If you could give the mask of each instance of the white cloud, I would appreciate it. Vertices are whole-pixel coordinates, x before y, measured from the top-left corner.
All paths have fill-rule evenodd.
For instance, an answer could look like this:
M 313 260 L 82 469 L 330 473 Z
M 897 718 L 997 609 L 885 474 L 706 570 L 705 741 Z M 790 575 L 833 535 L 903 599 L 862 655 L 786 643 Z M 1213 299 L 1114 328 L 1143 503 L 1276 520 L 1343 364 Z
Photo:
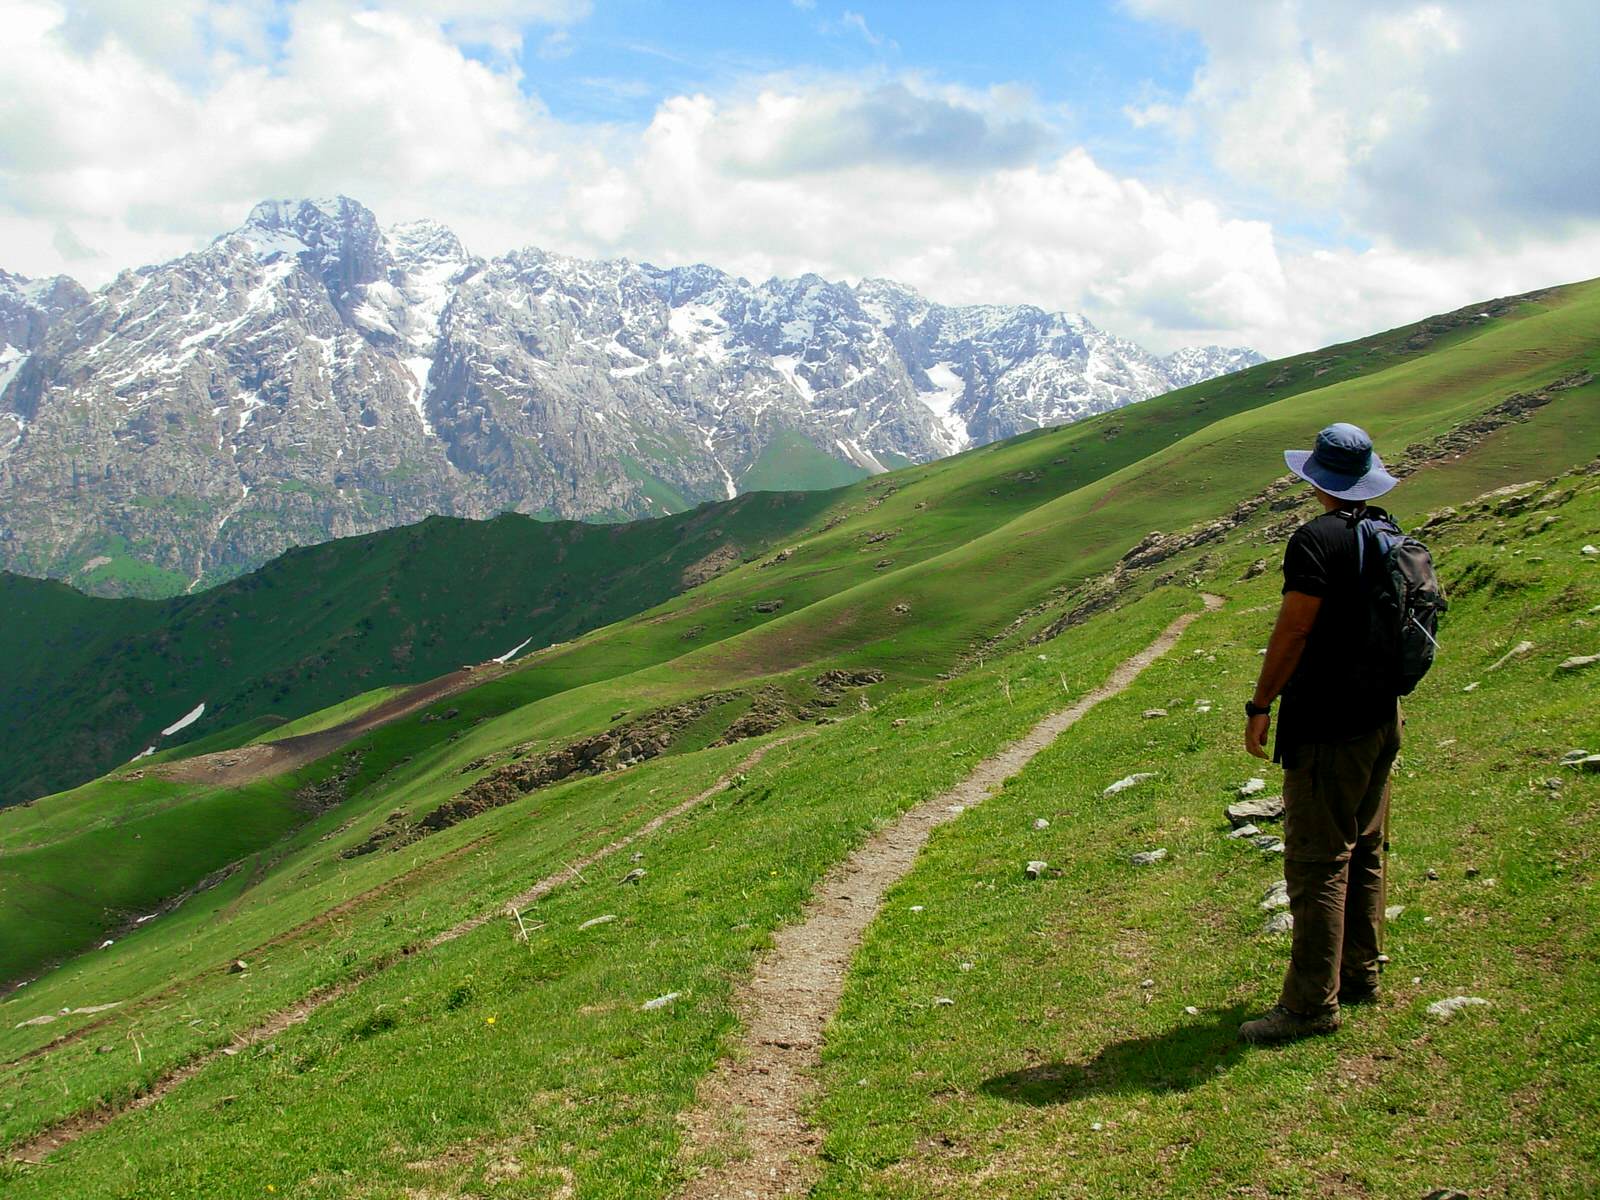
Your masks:
M 1378 240 L 1364 250 L 1290 247 L 1266 219 L 1244 219 L 1203 195 L 1116 176 L 1081 148 L 1061 148 L 1029 97 L 1009 87 L 976 94 L 911 76 L 762 78 L 721 96 L 679 95 L 663 101 L 645 128 L 563 124 L 542 107 L 508 55 L 469 55 L 461 44 L 490 28 L 570 21 L 583 4 L 416 0 L 380 11 L 341 0 L 305 0 L 280 10 L 288 35 L 261 52 L 242 33 L 223 46 L 212 32 L 204 75 L 182 75 L 171 64 L 186 35 L 129 5 L 102 4 L 103 28 L 90 37 L 49 0 L 13 0 L 0 70 L 0 265 L 34 275 L 68 269 L 93 284 L 115 269 L 172 256 L 207 242 L 264 197 L 346 193 L 372 206 L 384 222 L 431 215 L 451 225 L 481 254 L 523 245 L 676 264 L 703 261 L 756 278 L 814 271 L 833 277 L 891 276 L 951 302 L 1006 301 L 1074 309 L 1159 351 L 1211 339 L 1282 353 L 1399 323 L 1477 299 L 1600 272 L 1600 238 L 1558 230 L 1463 254 L 1443 246 Z M 1291 192 L 1346 187 L 1392 146 L 1392 131 L 1416 120 L 1416 101 L 1387 98 L 1356 110 L 1321 107 L 1332 77 L 1314 45 L 1272 87 L 1285 119 L 1264 128 L 1262 152 L 1246 137 L 1248 114 L 1269 101 L 1222 76 L 1139 112 L 1144 121 L 1193 122 L 1238 174 Z M 1394 25 L 1415 43 L 1401 58 L 1431 63 L 1474 36 L 1450 25 Z M 1303 28 L 1241 22 L 1235 32 L 1263 54 Z M 184 10 L 214 27 L 225 7 L 239 30 L 269 4 L 199 5 Z
M 1135 123 L 1165 124 L 1179 134 L 1203 139 L 1224 171 L 1302 208 L 1336 212 L 1355 234 L 1401 246 L 1443 251 L 1503 253 L 1509 246 L 1584 232 L 1600 219 L 1600 143 L 1591 130 L 1594 108 L 1589 81 L 1600 52 L 1600 7 L 1591 0 L 1545 0 L 1533 5 L 1486 0 L 1434 0 L 1396 4 L 1389 0 L 1288 0 L 1268 6 L 1197 0 L 1127 0 L 1135 13 L 1187 28 L 1200 37 L 1207 56 L 1188 93 L 1134 111 Z
M 877 49 L 898 50 L 898 45 L 894 40 L 886 38 L 876 33 L 870 28 L 864 14 L 851 10 L 844 10 L 838 23 L 841 28 L 857 34 L 869 45 Z

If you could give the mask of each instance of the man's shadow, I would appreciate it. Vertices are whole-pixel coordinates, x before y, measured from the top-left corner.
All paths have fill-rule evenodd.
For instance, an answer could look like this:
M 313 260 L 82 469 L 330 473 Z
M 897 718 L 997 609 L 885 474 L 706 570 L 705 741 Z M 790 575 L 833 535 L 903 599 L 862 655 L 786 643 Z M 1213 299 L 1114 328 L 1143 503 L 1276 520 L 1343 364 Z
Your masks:
M 1060 1104 L 1091 1095 L 1187 1091 L 1229 1067 L 1241 1057 L 1245 1048 L 1238 1038 L 1238 1026 L 1251 1010 L 1242 1004 L 1199 1018 L 1193 1018 L 1161 1034 L 1111 1043 L 1087 1062 L 1049 1062 L 991 1077 L 980 1086 L 984 1092 L 1000 1100 L 1037 1107 Z

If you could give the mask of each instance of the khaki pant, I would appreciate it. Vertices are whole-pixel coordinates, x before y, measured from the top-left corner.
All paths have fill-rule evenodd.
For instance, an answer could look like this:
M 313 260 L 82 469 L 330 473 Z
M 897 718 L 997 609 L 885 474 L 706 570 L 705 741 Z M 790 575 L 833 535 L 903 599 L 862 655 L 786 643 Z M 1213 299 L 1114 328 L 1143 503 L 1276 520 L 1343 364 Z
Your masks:
M 1337 1012 L 1340 983 L 1363 988 L 1377 985 L 1385 902 L 1384 855 L 1390 796 L 1390 771 L 1401 745 L 1401 722 L 1397 711 L 1395 719 L 1369 733 L 1344 742 L 1297 745 L 1285 760 L 1285 878 L 1294 922 L 1292 956 L 1279 1003 L 1299 1015 L 1320 1016 Z

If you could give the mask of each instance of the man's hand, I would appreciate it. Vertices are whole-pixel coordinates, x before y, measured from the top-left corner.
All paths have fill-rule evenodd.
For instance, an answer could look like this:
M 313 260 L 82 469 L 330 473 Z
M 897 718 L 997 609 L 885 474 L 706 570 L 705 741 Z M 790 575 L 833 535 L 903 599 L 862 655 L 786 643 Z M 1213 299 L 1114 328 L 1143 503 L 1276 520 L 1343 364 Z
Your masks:
M 1269 758 L 1265 745 L 1270 727 L 1271 713 L 1247 717 L 1244 742 L 1247 752 L 1261 759 Z

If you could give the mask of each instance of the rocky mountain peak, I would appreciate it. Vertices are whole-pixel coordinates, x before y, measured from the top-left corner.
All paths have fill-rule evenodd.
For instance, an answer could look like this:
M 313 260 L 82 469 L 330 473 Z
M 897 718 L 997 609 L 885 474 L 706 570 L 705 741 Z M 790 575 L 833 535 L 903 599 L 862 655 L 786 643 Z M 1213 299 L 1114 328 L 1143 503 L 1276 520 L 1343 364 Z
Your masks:
M 264 262 L 291 253 L 324 283 L 338 308 L 351 289 L 383 279 L 394 264 L 373 211 L 346 196 L 320 200 L 305 199 L 267 200 L 255 206 L 243 227 L 230 236 L 242 236 Z
M 393 260 L 403 270 L 409 272 L 444 267 L 459 269 L 472 260 L 456 233 L 443 225 L 427 218 L 391 225 L 384 231 Z
M 817 486 L 1091 415 L 1254 360 L 1250 353 L 1203 348 L 1160 359 L 1074 315 L 1022 305 L 942 306 L 891 280 L 868 279 L 853 287 L 812 273 L 755 284 L 704 264 L 663 268 L 621 260 L 590 260 L 533 248 L 476 260 L 446 226 L 424 219 L 381 228 L 374 213 L 347 197 L 266 201 L 208 249 L 122 275 L 90 297 L 68 281 L 48 285 L 0 275 L 0 567 L 63 577 L 93 591 L 136 577 L 169 592 L 227 577 L 294 546 L 443 514 L 486 517 L 509 509 L 552 517 L 616 519 L 674 512 L 751 487 Z

